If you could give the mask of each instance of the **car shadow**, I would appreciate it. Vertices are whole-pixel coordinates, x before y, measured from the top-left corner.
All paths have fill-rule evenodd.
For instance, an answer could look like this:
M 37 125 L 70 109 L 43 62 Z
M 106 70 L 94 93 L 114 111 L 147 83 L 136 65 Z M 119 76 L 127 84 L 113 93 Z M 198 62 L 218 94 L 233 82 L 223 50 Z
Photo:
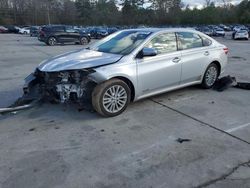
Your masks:
M 59 121 L 64 119 L 77 121 L 92 120 L 99 120 L 104 118 L 106 118 L 101 116 L 96 112 L 92 110 L 87 110 L 83 109 L 79 110 L 79 106 L 75 104 L 72 103 L 68 104 L 53 104 L 46 102 L 41 102 L 36 106 L 32 108 L 15 112 L 13 113 L 8 113 L 1 116 L 0 115 L 0 119 L 11 117 L 14 115 L 18 115 L 25 116 L 29 119 L 34 119 L 44 117 L 54 119 Z M 177 97 L 181 97 L 191 92 L 198 92 L 203 90 L 204 91 L 200 86 L 191 86 L 186 88 L 185 88 L 165 93 L 161 94 L 151 97 L 140 100 L 130 104 L 125 112 L 124 111 L 122 115 L 119 116 L 124 116 L 124 113 L 129 113 L 129 112 L 139 108 L 145 108 L 145 103 L 147 103 L 147 101 L 155 101 L 153 100 L 159 101 L 163 98 L 167 98 L 169 100 Z M 12 105 L 15 102 L 13 101 Z

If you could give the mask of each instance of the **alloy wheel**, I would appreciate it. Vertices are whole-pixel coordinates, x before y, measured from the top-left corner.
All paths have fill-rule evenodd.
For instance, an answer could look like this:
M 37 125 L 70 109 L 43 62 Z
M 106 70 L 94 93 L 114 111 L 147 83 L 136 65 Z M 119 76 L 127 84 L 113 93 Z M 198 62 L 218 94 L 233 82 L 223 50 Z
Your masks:
M 56 44 L 56 39 L 53 37 L 52 36 L 49 40 L 49 44 L 52 46 Z
M 218 72 L 216 68 L 217 67 L 212 66 L 210 67 L 209 67 L 206 73 L 205 77 L 206 83 L 208 86 L 212 86 L 215 82 L 217 78 L 218 74 Z
M 80 42 L 83 46 L 84 45 L 88 44 L 88 41 L 86 37 L 82 37 L 80 40 Z
M 120 85 L 114 85 L 107 89 L 103 96 L 103 106 L 106 111 L 110 113 L 116 113 L 123 109 L 127 102 L 128 98 L 126 90 Z

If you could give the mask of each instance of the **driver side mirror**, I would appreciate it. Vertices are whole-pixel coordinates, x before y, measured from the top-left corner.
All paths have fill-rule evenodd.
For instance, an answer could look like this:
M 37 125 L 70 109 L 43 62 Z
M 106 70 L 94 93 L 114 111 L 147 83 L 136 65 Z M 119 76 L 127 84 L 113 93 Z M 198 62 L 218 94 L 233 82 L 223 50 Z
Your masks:
M 157 51 L 153 48 L 148 48 L 146 47 L 142 49 L 142 55 L 143 57 L 156 56 L 157 55 Z

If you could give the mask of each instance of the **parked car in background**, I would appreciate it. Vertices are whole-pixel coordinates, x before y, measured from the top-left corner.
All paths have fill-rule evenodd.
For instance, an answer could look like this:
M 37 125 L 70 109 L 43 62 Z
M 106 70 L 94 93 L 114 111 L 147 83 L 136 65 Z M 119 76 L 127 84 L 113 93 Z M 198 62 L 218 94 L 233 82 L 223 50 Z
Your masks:
M 112 27 L 107 29 L 109 35 L 113 33 L 118 31 L 119 29 L 115 27 Z
M 238 30 L 240 31 L 236 31 L 235 34 L 234 32 L 232 38 L 235 40 L 239 39 L 243 39 L 248 40 L 249 36 L 249 34 L 247 30 Z
M 220 24 L 219 27 L 223 29 L 225 31 L 231 31 L 231 28 L 230 27 L 223 24 Z
M 213 30 L 207 27 L 203 27 L 205 28 L 201 28 L 200 31 L 209 36 L 212 36 L 213 34 Z
M 84 33 L 90 37 L 91 39 L 91 34 L 90 34 L 88 29 L 84 28 L 78 28 L 74 29 L 80 32 L 83 33 Z
M 0 33 L 8 33 L 8 29 L 6 27 L 2 26 L 0 26 Z
M 30 34 L 30 27 L 23 27 L 25 28 L 20 28 L 19 31 L 20 34 L 26 34 L 24 35 Z
M 39 32 L 39 26 L 31 26 L 30 29 L 30 36 L 33 37 L 37 37 Z
M 21 29 L 13 25 L 8 25 L 6 26 L 5 26 L 8 30 L 9 33 L 19 33 L 19 29 Z
M 246 26 L 242 25 L 237 25 L 233 27 L 233 31 L 236 32 L 242 30 L 248 30 L 248 28 Z
M 225 31 L 223 29 L 219 28 L 215 28 L 213 32 L 213 36 L 220 36 L 224 37 L 225 35 Z
M 74 42 L 75 43 L 79 43 L 83 45 L 87 44 L 90 42 L 90 38 L 87 34 L 82 32 L 78 30 L 76 30 L 69 26 L 59 25 L 48 25 L 43 27 L 42 26 L 39 32 L 38 40 L 42 42 L 44 42 L 48 45 L 52 46 L 57 44 L 58 43 L 70 43 Z
M 27 77 L 24 92 L 27 97 L 35 93 L 39 95 L 35 98 L 45 98 L 63 103 L 74 101 L 84 106 L 84 101 L 92 103 L 93 108 L 100 114 L 107 117 L 115 116 L 120 114 L 125 110 L 129 103 L 135 101 L 158 94 L 185 87 L 197 84 L 201 84 L 204 89 L 212 88 L 219 76 L 224 70 L 228 60 L 228 48 L 210 37 L 200 32 L 194 30 L 178 28 L 174 29 L 165 29 L 150 28 L 146 29 L 135 29 L 119 31 L 94 44 L 88 48 L 79 50 L 58 56 L 45 61 L 39 65 L 34 73 Z
M 105 37 L 109 35 L 108 30 L 104 28 L 91 28 L 89 32 L 90 32 L 91 38 L 100 39 Z

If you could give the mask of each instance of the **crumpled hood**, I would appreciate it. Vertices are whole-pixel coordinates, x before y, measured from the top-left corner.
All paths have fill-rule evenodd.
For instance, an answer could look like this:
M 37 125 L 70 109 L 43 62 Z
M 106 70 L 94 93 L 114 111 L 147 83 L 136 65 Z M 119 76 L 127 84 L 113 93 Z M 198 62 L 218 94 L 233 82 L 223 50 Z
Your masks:
M 79 50 L 60 55 L 47 60 L 46 60 L 39 65 L 38 68 L 41 71 L 48 72 L 52 72 L 68 70 L 72 70 L 88 68 L 100 66 L 109 64 L 114 63 L 120 60 L 122 56 L 122 55 L 106 53 L 95 51 L 85 49 L 83 50 Z

